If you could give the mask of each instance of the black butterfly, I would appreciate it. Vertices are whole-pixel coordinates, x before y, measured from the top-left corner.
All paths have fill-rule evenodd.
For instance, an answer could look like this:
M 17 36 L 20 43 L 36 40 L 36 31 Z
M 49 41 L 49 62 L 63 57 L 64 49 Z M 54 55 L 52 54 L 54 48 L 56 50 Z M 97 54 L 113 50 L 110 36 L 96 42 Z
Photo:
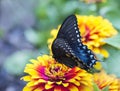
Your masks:
M 87 46 L 82 44 L 81 39 L 80 33 L 78 28 L 76 16 L 74 15 L 72 15 L 65 19 L 65 20 L 61 26 L 59 30 L 58 34 L 52 45 L 52 50 L 53 56 L 57 61 L 66 65 L 72 68 L 72 67 L 79 66 L 79 67 L 87 70 L 93 67 L 93 66 L 96 62 L 97 61 L 94 54 L 93 54 L 91 50 L 87 48 Z

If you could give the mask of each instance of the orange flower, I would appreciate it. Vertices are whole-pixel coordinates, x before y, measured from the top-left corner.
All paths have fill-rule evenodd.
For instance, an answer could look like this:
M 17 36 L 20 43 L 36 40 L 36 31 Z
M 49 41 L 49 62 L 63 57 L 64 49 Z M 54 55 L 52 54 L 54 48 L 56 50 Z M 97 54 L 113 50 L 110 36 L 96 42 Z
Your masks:
M 92 89 L 92 75 L 88 73 L 84 70 L 77 67 L 73 68 L 69 68 L 63 64 L 58 63 L 50 56 L 45 55 L 38 57 L 37 60 L 31 60 L 32 63 L 26 65 L 24 72 L 28 74 L 29 75 L 25 76 L 22 78 L 23 80 L 28 82 L 24 88 L 23 91 L 91 91 Z
M 108 86 L 109 86 L 109 91 L 120 91 L 118 90 L 119 88 L 119 80 L 113 75 L 108 75 L 105 73 L 106 72 L 102 70 L 100 73 L 96 73 L 92 76 L 94 76 L 94 81 L 98 86 L 100 90 L 101 88 L 101 90 Z

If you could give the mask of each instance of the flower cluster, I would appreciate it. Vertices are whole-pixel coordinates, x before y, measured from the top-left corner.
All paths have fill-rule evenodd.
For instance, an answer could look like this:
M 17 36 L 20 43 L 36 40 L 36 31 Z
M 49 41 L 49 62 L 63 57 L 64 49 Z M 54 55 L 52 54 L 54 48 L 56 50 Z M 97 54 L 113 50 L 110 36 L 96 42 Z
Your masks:
M 77 67 L 71 68 L 70 68 L 63 64 L 57 62 L 52 56 L 45 55 L 41 56 L 40 56 L 36 59 L 31 59 L 30 62 L 32 63 L 27 64 L 24 71 L 27 75 L 21 78 L 28 83 L 26 85 L 23 89 L 23 91 L 94 91 L 94 83 L 96 84 L 99 90 L 100 91 L 101 91 L 107 87 L 109 91 L 120 91 L 120 79 L 113 75 L 109 75 L 102 70 L 101 72 L 92 74 L 90 73 L 89 73 L 83 69 Z M 109 38 L 117 34 L 117 32 L 113 27 L 112 25 L 108 20 L 104 19 L 100 16 L 97 17 L 93 16 L 82 16 L 76 15 L 78 23 L 78 27 L 80 31 L 82 39 L 81 37 L 81 39 L 83 44 L 87 45 L 89 49 L 91 49 L 94 53 L 98 54 L 102 54 L 103 56 L 107 58 L 108 57 L 108 53 L 102 46 L 105 44 L 104 39 Z M 60 27 L 59 25 L 58 29 L 53 29 L 51 32 L 52 39 L 51 37 L 48 41 L 49 47 L 51 53 L 52 55 L 51 49 L 51 45 L 53 41 L 56 37 Z M 97 64 L 99 65 L 95 68 L 101 69 L 101 63 L 100 65 L 98 61 Z
M 27 82 L 28 82 L 24 88 L 23 87 L 23 91 L 94 91 L 93 88 L 93 82 L 97 84 L 98 88 L 102 91 L 105 87 L 109 86 L 109 91 L 120 91 L 120 80 L 113 75 L 108 75 L 104 72 L 106 71 L 102 71 L 98 73 L 94 73 L 93 75 L 89 73 L 84 70 L 77 67 L 71 68 L 68 67 L 63 64 L 56 62 L 56 60 L 50 56 L 46 55 L 42 55 L 44 56 L 40 56 L 36 59 L 33 59 L 29 61 L 32 63 L 27 64 L 25 70 L 23 71 L 29 75 L 22 77 L 23 80 Z

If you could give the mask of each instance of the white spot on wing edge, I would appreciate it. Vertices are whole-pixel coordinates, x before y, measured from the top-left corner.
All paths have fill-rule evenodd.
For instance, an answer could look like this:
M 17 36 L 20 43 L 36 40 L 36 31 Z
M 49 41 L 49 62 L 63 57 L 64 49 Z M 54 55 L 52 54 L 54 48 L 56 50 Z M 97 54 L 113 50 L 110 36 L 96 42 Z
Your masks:
M 78 27 L 73 28 L 76 30 L 77 28 Z
M 78 37 L 80 37 L 78 33 L 77 36 Z
M 80 39 L 77 39 L 78 42 L 80 42 Z
M 77 33 L 78 33 L 77 29 L 76 32 Z

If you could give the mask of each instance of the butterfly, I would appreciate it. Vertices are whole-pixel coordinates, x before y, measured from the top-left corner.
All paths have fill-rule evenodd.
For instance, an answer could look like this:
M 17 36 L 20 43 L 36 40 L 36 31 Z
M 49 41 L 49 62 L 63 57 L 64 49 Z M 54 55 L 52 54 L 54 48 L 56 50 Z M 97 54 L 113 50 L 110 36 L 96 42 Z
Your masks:
M 71 15 L 67 17 L 64 21 L 60 28 L 58 33 L 57 36 L 53 42 L 51 47 L 53 55 L 54 58 L 59 62 L 64 64 L 69 67 L 73 68 L 73 67 L 77 66 L 83 69 L 87 70 L 91 68 L 93 68 L 93 66 L 96 62 L 97 60 L 95 56 L 91 50 L 90 49 L 89 50 L 87 46 L 82 43 L 80 33 L 77 22 L 77 19 L 75 15 Z

